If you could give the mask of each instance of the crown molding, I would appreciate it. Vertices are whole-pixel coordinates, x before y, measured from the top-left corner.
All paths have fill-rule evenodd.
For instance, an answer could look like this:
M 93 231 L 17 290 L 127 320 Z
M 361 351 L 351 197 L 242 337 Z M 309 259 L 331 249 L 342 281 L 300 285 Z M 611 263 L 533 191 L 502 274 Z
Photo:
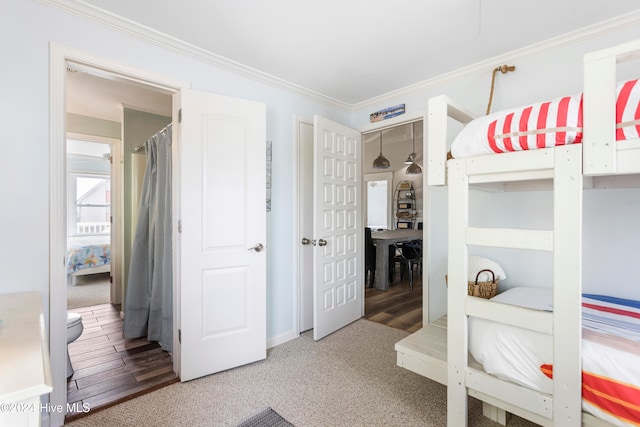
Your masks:
M 640 10 L 638 10 L 571 32 L 538 43 L 487 59 L 429 79 L 353 104 L 351 108 L 355 110 L 387 102 L 420 91 L 424 91 L 473 74 L 478 74 L 494 68 L 496 64 L 507 63 L 530 58 L 568 47 L 588 40 L 605 36 L 609 34 L 621 31 L 631 27 L 640 25 Z
M 481 73 L 493 68 L 496 63 L 512 62 L 544 54 L 592 39 L 621 31 L 630 27 L 640 25 L 640 10 L 629 13 L 513 51 L 486 59 L 441 75 L 406 86 L 354 104 L 350 104 L 308 89 L 188 43 L 141 24 L 89 4 L 81 0 L 38 0 L 39 2 L 93 21 L 107 27 L 133 36 L 164 48 L 212 65 L 235 72 L 249 78 L 311 98 L 333 107 L 352 111 L 382 103 L 420 91 L 424 91 L 473 74 Z
M 41 3 L 48 5 L 66 12 L 95 22 L 104 26 L 138 38 L 166 49 L 224 69 L 229 70 L 255 80 L 315 99 L 330 106 L 342 109 L 351 110 L 352 106 L 349 104 L 295 84 L 201 48 L 136 22 L 89 4 L 81 0 L 37 0 Z

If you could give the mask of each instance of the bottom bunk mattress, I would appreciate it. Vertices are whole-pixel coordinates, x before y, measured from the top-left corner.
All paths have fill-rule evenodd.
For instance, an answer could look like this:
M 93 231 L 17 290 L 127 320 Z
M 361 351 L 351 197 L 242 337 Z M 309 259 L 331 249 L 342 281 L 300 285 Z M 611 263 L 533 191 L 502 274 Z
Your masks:
M 583 379 L 583 410 L 615 425 L 640 425 L 640 302 L 605 296 L 584 294 L 583 299 L 582 363 Z M 552 336 L 482 319 L 470 318 L 469 327 L 469 349 L 471 354 L 483 367 L 486 372 L 506 380 L 543 392 L 551 394 L 553 388 L 552 381 L 553 361 Z M 552 312 L 552 290 L 542 288 L 517 287 L 508 290 L 494 297 L 492 301 Z
M 95 236 L 79 236 L 69 237 L 67 243 L 66 270 L 69 275 L 85 270 L 101 266 L 106 266 L 110 265 L 110 235 L 97 235 Z

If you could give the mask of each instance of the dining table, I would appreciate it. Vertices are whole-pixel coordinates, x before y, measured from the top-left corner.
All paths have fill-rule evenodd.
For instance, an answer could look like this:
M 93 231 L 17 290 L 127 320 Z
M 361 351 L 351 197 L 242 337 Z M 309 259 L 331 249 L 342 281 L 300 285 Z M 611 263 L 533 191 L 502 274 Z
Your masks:
M 380 290 L 388 290 L 390 285 L 389 274 L 390 263 L 389 250 L 389 246 L 397 243 L 413 241 L 423 239 L 423 230 L 411 229 L 398 229 L 394 230 L 390 230 L 372 231 L 371 235 L 373 243 L 376 247 L 376 265 L 374 287 Z

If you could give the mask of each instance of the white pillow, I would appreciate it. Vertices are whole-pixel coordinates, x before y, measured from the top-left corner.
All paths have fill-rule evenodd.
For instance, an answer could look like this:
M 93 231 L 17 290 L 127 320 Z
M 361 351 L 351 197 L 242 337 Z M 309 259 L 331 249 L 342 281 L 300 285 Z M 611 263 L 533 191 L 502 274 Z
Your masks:
M 479 271 L 486 269 L 492 270 L 497 279 L 503 280 L 507 277 L 501 266 L 496 262 L 492 260 L 478 256 L 470 256 L 468 262 L 468 281 L 475 281 Z M 482 272 L 478 278 L 479 281 L 488 281 L 492 280 L 492 275 L 488 272 Z

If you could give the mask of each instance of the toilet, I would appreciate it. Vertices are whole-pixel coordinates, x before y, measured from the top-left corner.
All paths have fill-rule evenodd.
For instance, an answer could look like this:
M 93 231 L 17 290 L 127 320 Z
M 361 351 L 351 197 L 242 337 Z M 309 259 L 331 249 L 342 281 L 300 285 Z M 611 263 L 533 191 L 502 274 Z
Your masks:
M 80 314 L 71 312 L 68 312 L 67 319 L 67 344 L 68 344 L 74 341 L 82 334 L 83 330 L 82 318 Z M 68 349 L 67 347 L 67 378 L 71 377 L 74 372 L 70 359 Z

